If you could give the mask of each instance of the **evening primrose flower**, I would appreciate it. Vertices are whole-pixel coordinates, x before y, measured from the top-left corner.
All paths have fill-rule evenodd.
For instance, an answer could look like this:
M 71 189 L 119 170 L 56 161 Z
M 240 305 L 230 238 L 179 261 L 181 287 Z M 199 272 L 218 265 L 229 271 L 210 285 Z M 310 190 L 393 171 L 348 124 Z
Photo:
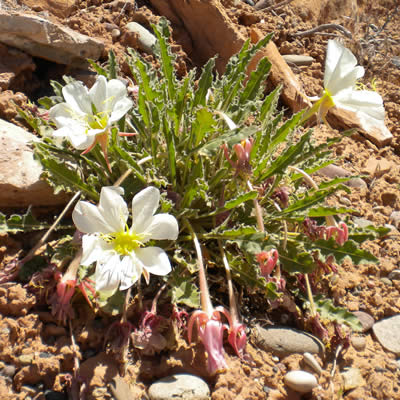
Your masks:
M 136 194 L 132 201 L 132 226 L 128 227 L 127 222 L 129 213 L 127 205 L 121 196 L 124 190 L 119 187 L 103 187 L 101 191 L 99 205 L 97 206 L 84 201 L 78 202 L 73 212 L 72 217 L 77 228 L 84 233 L 82 240 L 83 252 L 81 262 L 84 267 L 96 262 L 96 270 L 95 275 L 96 289 L 104 297 L 109 297 L 119 288 L 123 290 L 127 289 L 135 283 L 143 273 L 148 282 L 150 273 L 162 276 L 167 275 L 171 270 L 171 265 L 167 255 L 164 250 L 158 247 L 143 247 L 150 240 L 176 240 L 178 235 L 178 223 L 173 215 L 165 214 L 154 214 L 158 207 L 160 196 L 159 190 L 154 187 L 149 187 Z
M 362 119 L 367 119 L 371 118 L 376 120 L 383 121 L 385 116 L 382 97 L 376 92 L 364 90 L 356 90 L 356 81 L 365 75 L 363 66 L 357 66 L 357 59 L 350 51 L 335 40 L 329 40 L 328 44 L 325 64 L 324 89 L 323 95 L 319 98 L 310 110 L 306 112 L 303 118 L 303 122 L 309 118 L 317 111 L 320 119 L 326 122 L 325 118 L 329 109 L 334 106 L 354 112 Z
M 50 109 L 49 114 L 50 119 L 54 121 L 58 129 L 53 132 L 53 136 L 67 138 L 71 143 L 73 147 L 79 150 L 85 150 L 84 153 L 90 151 L 98 142 L 101 146 L 107 162 L 107 155 L 108 133 L 111 126 L 122 118 L 129 110 L 133 106 L 133 101 L 128 98 L 126 86 L 123 82 L 117 79 L 113 79 L 109 81 L 103 76 L 98 76 L 97 80 L 90 90 L 79 81 L 72 82 L 63 87 L 62 92 L 65 102 L 57 104 Z

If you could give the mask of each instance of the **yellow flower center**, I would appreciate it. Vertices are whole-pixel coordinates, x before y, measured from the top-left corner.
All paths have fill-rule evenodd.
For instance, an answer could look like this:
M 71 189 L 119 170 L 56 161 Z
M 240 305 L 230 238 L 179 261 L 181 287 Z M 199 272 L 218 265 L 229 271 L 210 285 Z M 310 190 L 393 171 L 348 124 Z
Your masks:
M 108 119 L 108 115 L 105 113 L 98 113 L 100 114 L 92 115 L 88 116 L 88 124 L 91 129 L 105 129 L 107 125 Z M 101 114 L 104 114 L 102 117 Z
M 115 233 L 113 235 L 112 242 L 114 249 L 116 252 L 122 255 L 127 255 L 131 253 L 135 250 L 143 246 L 143 240 L 145 239 L 145 235 L 141 234 L 133 233 L 128 230 L 124 231 Z

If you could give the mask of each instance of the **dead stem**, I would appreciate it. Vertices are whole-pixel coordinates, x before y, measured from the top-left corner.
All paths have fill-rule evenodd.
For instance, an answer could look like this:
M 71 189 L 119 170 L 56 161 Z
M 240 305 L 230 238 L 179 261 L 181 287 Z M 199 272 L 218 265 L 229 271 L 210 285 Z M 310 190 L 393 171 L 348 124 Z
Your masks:
M 253 201 L 254 205 L 255 215 L 256 213 L 257 225 L 260 232 L 265 232 L 264 224 L 263 222 L 262 211 L 261 207 L 258 202 L 257 198 L 256 197 Z M 253 191 L 254 190 L 252 185 L 249 180 L 248 182 L 247 180 L 247 185 L 249 189 L 249 190 Z

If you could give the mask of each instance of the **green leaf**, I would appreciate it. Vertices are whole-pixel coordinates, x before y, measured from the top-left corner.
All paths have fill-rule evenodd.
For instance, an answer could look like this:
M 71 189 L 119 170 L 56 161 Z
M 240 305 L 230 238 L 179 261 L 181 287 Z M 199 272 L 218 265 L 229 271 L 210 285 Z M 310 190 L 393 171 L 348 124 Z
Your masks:
M 317 311 L 322 319 L 336 322 L 340 324 L 345 324 L 349 326 L 353 331 L 358 332 L 362 332 L 362 325 L 359 319 L 353 314 L 344 308 L 338 306 L 334 306 L 332 300 L 323 298 L 320 294 L 314 297 L 314 301 Z
M 197 288 L 194 284 L 188 281 L 184 281 L 177 285 L 175 283 L 170 291 L 171 301 L 174 304 L 183 304 L 189 307 L 196 309 L 200 307 L 200 293 Z
M 199 80 L 198 85 L 192 105 L 192 109 L 199 105 L 206 106 L 206 98 L 208 91 L 212 85 L 213 77 L 213 72 L 215 65 L 215 61 L 216 57 L 212 57 L 206 64 L 202 69 L 202 73 Z
M 310 273 L 314 270 L 316 266 L 313 257 L 311 256 L 311 252 L 306 251 L 299 242 L 288 241 L 286 250 L 280 246 L 278 247 L 279 257 L 282 267 L 286 271 L 290 273 Z
M 258 195 L 258 191 L 250 191 L 236 197 L 235 199 L 230 200 L 225 203 L 222 209 L 223 210 L 230 210 L 237 207 L 243 203 L 247 201 L 255 199 Z
M 345 214 L 352 213 L 355 211 L 352 209 L 350 209 L 342 207 L 332 207 L 318 206 L 320 207 L 311 208 L 307 213 L 310 218 L 324 217 L 332 215 Z
M 335 239 L 332 236 L 328 241 L 326 240 L 320 239 L 314 242 L 313 243 L 313 247 L 318 249 L 323 257 L 327 258 L 328 256 L 333 255 L 337 263 L 341 264 L 347 256 L 353 262 L 356 266 L 363 262 L 368 263 L 378 263 L 379 260 L 369 252 L 360 248 L 359 249 L 359 244 L 351 240 L 346 241 L 342 247 L 336 243 Z
M 25 232 L 35 230 L 40 230 L 48 228 L 49 226 L 48 224 L 40 222 L 33 216 L 31 212 L 31 208 L 28 208 L 27 212 L 23 215 L 14 214 L 7 218 L 4 214 L 0 212 L 0 233 L 4 233 L 8 232 L 13 234 L 19 232 Z

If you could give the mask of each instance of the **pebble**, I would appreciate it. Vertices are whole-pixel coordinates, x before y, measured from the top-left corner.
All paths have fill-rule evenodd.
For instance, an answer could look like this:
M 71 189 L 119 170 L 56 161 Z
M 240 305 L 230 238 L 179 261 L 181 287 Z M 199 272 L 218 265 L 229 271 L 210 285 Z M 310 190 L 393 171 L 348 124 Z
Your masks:
M 361 336 L 353 336 L 351 339 L 351 343 L 355 350 L 359 351 L 363 351 L 365 349 L 366 345 L 366 341 L 365 337 Z
M 398 356 L 400 353 L 400 314 L 395 316 L 384 319 L 374 324 L 372 328 L 374 334 L 376 338 L 379 342 L 385 349 L 394 353 Z
M 331 164 L 319 170 L 318 173 L 322 174 L 323 175 L 332 179 L 334 178 L 341 177 L 347 177 L 351 175 L 351 172 L 348 171 L 341 167 Z M 359 178 L 353 178 L 343 184 L 347 186 L 355 188 L 367 188 L 367 184 L 366 183 L 363 179 Z
M 10 364 L 10 365 L 5 364 L 1 371 L 1 375 L 2 375 L 6 377 L 12 378 L 14 375 L 16 371 L 16 367 L 15 366 Z
M 360 320 L 362 327 L 362 328 L 361 332 L 364 333 L 371 329 L 375 322 L 372 316 L 371 316 L 365 312 L 361 311 L 356 311 L 352 313 Z
M 137 22 L 130 22 L 124 27 L 130 32 L 138 34 L 138 44 L 139 48 L 149 54 L 153 54 L 153 47 L 157 40 L 155 36 L 149 31 Z
M 307 352 L 303 354 L 303 359 L 305 363 L 317 373 L 320 375 L 322 374 L 322 369 L 320 365 L 313 355 Z
M 400 229 L 400 211 L 393 211 L 390 215 L 390 219 L 391 223 L 397 228 Z
M 181 399 L 188 400 L 209 400 L 210 396 L 210 391 L 206 382 L 199 377 L 188 374 L 176 374 L 171 376 L 163 378 L 152 384 L 149 388 L 148 392 L 150 400 L 177 400 Z
M 119 29 L 114 29 L 111 31 L 111 35 L 114 42 L 115 41 L 120 37 L 121 33 Z
M 19 362 L 23 365 L 27 365 L 31 364 L 31 363 L 33 359 L 33 355 L 31 354 L 23 354 L 18 357 Z
M 364 218 L 359 218 L 357 217 L 353 219 L 354 224 L 361 228 L 366 228 L 368 226 L 374 225 L 372 221 L 369 220 Z
M 301 66 L 304 65 L 310 65 L 316 60 L 312 57 L 304 55 L 299 55 L 291 54 L 289 55 L 282 55 L 283 59 L 289 64 L 293 64 Z
M 393 270 L 393 271 L 389 273 L 388 278 L 391 280 L 400 280 L 400 269 L 397 269 Z
M 317 380 L 314 375 L 304 371 L 299 370 L 297 371 L 292 371 L 287 373 L 284 377 L 284 381 L 287 386 L 293 390 L 300 393 L 307 393 L 311 392 L 313 388 L 315 388 L 318 384 Z
M 344 391 L 350 390 L 356 388 L 365 384 L 365 381 L 359 369 L 357 368 L 349 368 L 342 372 L 341 374 L 343 381 Z
M 323 354 L 324 348 L 321 342 L 317 338 L 310 334 L 291 328 L 275 326 L 263 328 L 257 324 L 253 330 L 254 341 L 257 346 L 265 351 L 269 351 L 278 356 L 285 356 L 298 353 L 302 354 L 306 352 L 313 354 L 317 354 L 318 353 Z
M 379 279 L 381 280 L 380 281 L 385 284 L 389 286 L 392 286 L 393 285 L 391 280 L 389 278 L 383 277 Z

